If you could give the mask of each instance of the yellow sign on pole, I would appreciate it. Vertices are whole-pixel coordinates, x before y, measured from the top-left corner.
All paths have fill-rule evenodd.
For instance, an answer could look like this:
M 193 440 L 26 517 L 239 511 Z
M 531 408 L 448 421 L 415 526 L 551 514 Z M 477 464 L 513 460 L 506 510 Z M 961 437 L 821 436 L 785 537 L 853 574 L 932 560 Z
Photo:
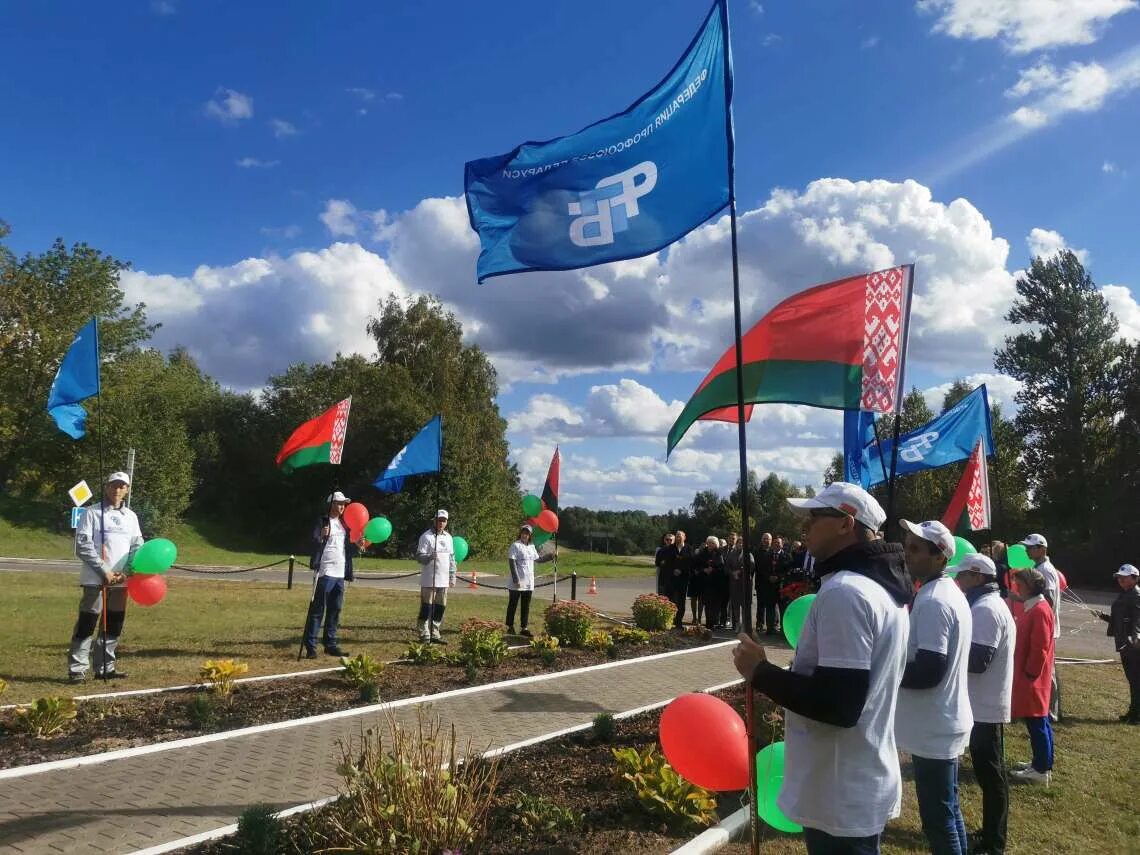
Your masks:
M 68 494 L 76 507 L 80 507 L 92 498 L 93 494 L 86 481 L 82 480 L 68 490 Z

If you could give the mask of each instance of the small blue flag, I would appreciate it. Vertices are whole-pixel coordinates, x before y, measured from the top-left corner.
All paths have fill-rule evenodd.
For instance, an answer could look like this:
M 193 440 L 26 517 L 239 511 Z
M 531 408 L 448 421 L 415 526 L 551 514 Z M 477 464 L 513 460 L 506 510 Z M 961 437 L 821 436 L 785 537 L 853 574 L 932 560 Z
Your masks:
M 76 335 L 61 363 L 51 387 L 47 404 L 47 410 L 60 430 L 75 439 L 85 437 L 87 413 L 79 402 L 100 393 L 99 351 L 97 322 L 93 317 Z
M 572 269 L 647 255 L 677 240 L 728 205 L 732 139 L 728 121 L 733 79 L 726 51 L 728 25 L 726 0 L 716 0 L 694 40 L 663 82 L 624 111 L 571 135 L 544 142 L 526 142 L 507 154 L 468 162 L 465 167 L 465 190 L 470 222 L 482 242 L 476 271 L 479 282 L 493 276 L 522 271 Z M 629 64 L 618 64 L 614 80 L 628 76 Z
M 442 443 L 441 416 L 437 415 L 431 420 L 400 450 L 373 484 L 379 491 L 397 493 L 401 491 L 406 477 L 414 475 L 426 474 L 440 471 L 441 463 Z
M 896 475 L 904 475 L 941 467 L 970 457 L 979 438 L 983 439 L 985 456 L 993 456 L 994 450 L 991 415 L 986 387 L 984 383 L 944 413 L 925 425 L 900 436 Z M 882 471 L 889 470 L 894 439 L 885 439 L 881 444 L 873 443 L 864 447 L 862 458 L 862 474 L 869 486 L 887 481 Z
M 863 464 L 863 450 L 875 440 L 874 425 L 874 413 L 860 410 L 844 410 L 844 480 L 850 483 L 859 484 L 866 490 L 869 486 L 869 478 L 866 474 Z

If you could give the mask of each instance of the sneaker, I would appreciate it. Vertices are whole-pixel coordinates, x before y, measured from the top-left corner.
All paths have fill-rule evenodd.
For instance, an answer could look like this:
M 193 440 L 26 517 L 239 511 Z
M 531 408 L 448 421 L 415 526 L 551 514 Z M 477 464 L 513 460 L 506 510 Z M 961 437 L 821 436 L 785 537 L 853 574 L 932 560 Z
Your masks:
M 533 637 L 533 634 L 528 628 L 524 627 L 520 630 L 520 636 L 529 638 Z
M 430 643 L 442 645 L 446 645 L 449 643 L 441 637 L 434 637 L 430 639 Z
M 1050 783 L 1051 775 L 1050 771 L 1040 772 L 1032 768 L 1022 771 L 1016 771 L 1011 773 L 1010 777 L 1012 781 L 1021 783 L 1034 784 L 1042 784 L 1048 787 Z
M 126 673 L 115 670 L 96 674 L 96 679 L 107 680 L 113 680 L 124 679 L 128 676 Z
M 67 682 L 71 685 L 82 684 L 86 682 L 87 678 L 86 674 L 82 672 L 73 672 L 68 674 Z
M 307 649 L 304 654 L 304 659 L 317 659 L 317 654 L 315 649 Z
M 1032 768 L 1031 762 L 1021 762 L 1013 764 L 1010 768 L 1010 772 L 1024 772 Z
M 507 635 L 513 636 L 517 634 L 513 625 L 507 624 L 505 632 Z
M 348 653 L 338 646 L 336 645 L 329 647 L 325 647 L 325 653 L 328 655 L 338 657 L 350 657 Z

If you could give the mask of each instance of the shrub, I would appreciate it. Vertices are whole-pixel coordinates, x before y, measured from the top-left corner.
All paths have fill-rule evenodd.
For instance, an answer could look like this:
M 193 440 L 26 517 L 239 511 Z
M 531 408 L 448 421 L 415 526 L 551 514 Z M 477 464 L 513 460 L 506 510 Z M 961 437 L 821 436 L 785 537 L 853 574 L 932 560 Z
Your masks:
M 533 795 L 519 791 L 515 794 L 515 803 L 511 812 L 512 818 L 519 827 L 536 836 L 543 837 L 560 830 L 577 830 L 584 820 L 583 814 L 557 805 L 541 795 Z
M 240 855 L 276 855 L 282 835 L 282 826 L 273 809 L 267 805 L 255 805 L 242 812 L 237 823 L 236 842 Z
M 644 631 L 660 631 L 669 628 L 672 624 L 677 611 L 676 605 L 667 597 L 657 594 L 646 593 L 638 596 L 633 603 L 632 612 L 635 624 Z
M 597 741 L 606 742 L 610 742 L 613 738 L 616 726 L 615 720 L 612 714 L 606 713 L 599 713 L 593 720 L 592 728 L 594 737 Z
M 383 670 L 384 664 L 365 654 L 359 654 L 354 657 L 341 657 L 341 663 L 344 668 L 344 675 L 350 684 L 358 688 L 371 684 L 375 685 Z
M 587 604 L 576 601 L 559 601 L 548 606 L 544 613 L 546 631 L 559 639 L 562 644 L 574 647 L 584 646 L 595 619 L 595 610 Z
M 225 660 L 207 660 L 200 669 L 199 674 L 200 680 L 208 685 L 219 697 L 229 697 L 232 693 L 236 680 L 239 676 L 248 672 L 249 666 L 244 663 L 237 663 L 231 659 Z
M 591 630 L 588 635 L 584 646 L 588 649 L 601 653 L 608 653 L 614 645 L 613 640 L 609 632 L 602 630 Z
M 657 744 L 652 744 L 641 753 L 636 747 L 611 750 L 617 762 L 619 775 L 633 786 L 639 802 L 648 813 L 663 818 L 667 823 L 677 826 L 708 826 L 715 820 L 717 803 L 713 794 L 688 782 L 677 773 L 657 750 Z
M 18 707 L 15 711 L 13 729 L 40 738 L 45 738 L 63 731 L 72 720 L 76 718 L 77 708 L 74 699 L 49 696 L 37 699 L 30 704 Z
M 698 638 L 704 640 L 709 640 L 712 636 L 712 632 L 706 627 L 698 625 L 690 625 L 692 626 L 685 627 L 683 632 L 685 636 Z
M 454 727 L 445 735 L 438 717 L 429 718 L 426 710 L 417 709 L 417 725 L 408 732 L 389 714 L 386 737 L 369 730 L 362 735 L 357 755 L 342 743 L 342 760 L 339 770 L 347 786 L 334 814 L 338 851 L 432 853 L 448 849 L 466 852 L 478 851 L 483 844 L 499 774 L 499 758 L 478 759 L 469 742 L 463 750 L 458 746 Z
M 477 667 L 485 667 L 497 665 L 504 659 L 508 652 L 507 644 L 503 639 L 503 625 L 496 622 L 471 618 L 460 625 L 459 650 L 460 658 L 465 664 L 469 663 Z
M 444 653 L 438 646 L 428 643 L 413 643 L 409 647 L 404 656 L 405 659 L 415 664 L 431 664 L 441 662 L 446 658 Z
M 7 681 L 0 677 L 0 695 L 3 695 L 6 691 L 8 687 Z
M 360 700 L 365 703 L 373 703 L 377 701 L 380 695 L 378 683 L 362 683 L 358 688 L 358 695 Z
M 185 708 L 188 721 L 193 728 L 200 730 L 206 730 L 210 728 L 217 722 L 218 716 L 217 704 L 213 696 L 203 693 L 196 693 L 186 704 Z
M 548 635 L 542 635 L 532 639 L 530 646 L 532 650 L 537 652 L 542 663 L 546 666 L 550 666 L 554 664 L 558 657 L 560 647 L 558 638 Z
M 646 645 L 650 643 L 650 634 L 646 630 L 619 625 L 610 630 L 611 636 L 615 644 Z

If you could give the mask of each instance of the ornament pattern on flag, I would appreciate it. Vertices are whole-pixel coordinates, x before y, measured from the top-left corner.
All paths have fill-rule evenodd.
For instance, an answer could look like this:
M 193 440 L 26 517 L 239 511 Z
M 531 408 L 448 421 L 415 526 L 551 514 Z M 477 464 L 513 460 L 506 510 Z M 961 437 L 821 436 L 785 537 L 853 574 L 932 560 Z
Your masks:
M 971 530 L 977 531 L 990 528 L 990 502 L 988 484 L 988 469 L 986 459 L 982 449 L 982 443 L 980 439 L 975 448 L 969 465 L 972 473 L 972 477 L 967 499 L 967 512 L 969 517 Z
M 897 402 L 902 340 L 906 277 L 905 267 L 898 267 L 869 274 L 866 279 L 863 365 L 860 410 L 882 413 L 894 412 Z
M 335 415 L 330 448 L 329 463 L 334 464 L 340 464 L 347 430 L 347 425 L 351 403 L 351 396 L 338 404 Z

